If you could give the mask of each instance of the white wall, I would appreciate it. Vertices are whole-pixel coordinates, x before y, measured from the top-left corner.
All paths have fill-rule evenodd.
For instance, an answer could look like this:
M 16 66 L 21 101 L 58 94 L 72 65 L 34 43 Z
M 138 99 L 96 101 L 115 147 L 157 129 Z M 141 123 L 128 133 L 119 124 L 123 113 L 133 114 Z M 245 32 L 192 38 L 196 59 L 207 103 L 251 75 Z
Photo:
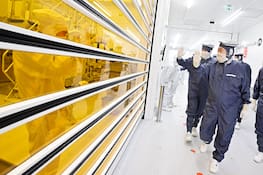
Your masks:
M 258 74 L 259 69 L 263 66 L 263 45 L 259 46 L 261 47 L 255 46 L 248 46 L 248 54 L 247 58 L 244 59 L 244 62 L 246 62 L 251 66 L 252 72 L 252 81 L 251 86 L 254 86 L 255 80 Z M 259 38 L 263 38 L 263 22 L 262 22 L 250 28 L 245 31 L 240 33 L 240 35 L 239 42 L 241 43 L 244 41 L 248 43 L 252 43 L 257 41 Z
M 165 40 L 163 40 L 163 36 L 166 32 L 166 30 L 165 26 L 168 25 L 168 19 L 170 7 L 170 0 L 159 0 L 158 3 L 156 20 L 155 29 L 155 33 L 153 41 L 152 57 L 151 61 L 149 78 L 148 82 L 149 82 L 147 91 L 146 108 L 145 115 L 145 119 L 154 119 L 155 115 L 154 110 L 157 106 L 159 98 L 159 92 L 160 88 L 159 79 L 161 61 L 161 57 L 160 52 L 162 49 L 162 47 L 165 42 Z

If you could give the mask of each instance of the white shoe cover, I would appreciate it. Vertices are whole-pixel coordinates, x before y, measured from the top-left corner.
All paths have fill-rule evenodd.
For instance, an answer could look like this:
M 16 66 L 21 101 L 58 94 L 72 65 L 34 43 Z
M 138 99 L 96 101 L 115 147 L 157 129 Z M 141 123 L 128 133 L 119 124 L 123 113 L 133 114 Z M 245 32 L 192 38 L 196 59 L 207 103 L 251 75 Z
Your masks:
M 185 137 L 185 141 L 187 142 L 191 142 L 192 140 L 192 134 L 189 132 L 188 131 Z
M 197 137 L 198 135 L 197 128 L 193 127 L 192 130 L 192 135 L 193 137 Z
M 262 163 L 263 161 L 263 152 L 258 152 L 258 154 L 254 157 L 254 161 L 257 163 Z
M 210 164 L 209 171 L 214 174 L 216 174 L 218 172 L 219 168 L 219 162 L 217 160 L 213 159 L 211 159 Z
M 202 142 L 200 146 L 200 152 L 203 153 L 207 152 L 208 146 L 210 144 L 208 144 L 204 142 Z
M 238 121 L 235 126 L 235 129 L 239 130 L 240 128 L 240 123 Z

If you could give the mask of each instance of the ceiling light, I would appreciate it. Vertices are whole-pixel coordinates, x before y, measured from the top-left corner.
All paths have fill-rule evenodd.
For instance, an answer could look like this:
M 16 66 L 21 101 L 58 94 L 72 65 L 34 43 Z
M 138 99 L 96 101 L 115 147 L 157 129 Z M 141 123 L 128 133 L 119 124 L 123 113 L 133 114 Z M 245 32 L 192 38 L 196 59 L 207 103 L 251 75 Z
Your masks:
M 193 6 L 194 2 L 194 0 L 188 0 L 186 3 L 186 7 L 189 9 Z
M 227 25 L 233 21 L 237 18 L 243 13 L 242 8 L 240 8 L 237 10 L 228 17 L 222 22 L 222 25 L 223 27 Z
M 105 9 L 105 8 L 101 6 L 98 2 L 94 1 L 94 3 L 99 9 L 100 7 L 100 10 L 104 12 L 107 16 L 112 17 L 112 15 L 106 10 Z

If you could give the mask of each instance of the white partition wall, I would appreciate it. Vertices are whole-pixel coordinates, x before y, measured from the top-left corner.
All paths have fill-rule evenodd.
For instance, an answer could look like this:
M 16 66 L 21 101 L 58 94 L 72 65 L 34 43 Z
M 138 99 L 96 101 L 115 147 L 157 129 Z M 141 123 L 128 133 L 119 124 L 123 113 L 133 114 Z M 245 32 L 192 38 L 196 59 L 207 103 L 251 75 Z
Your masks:
M 146 109 L 145 118 L 148 119 L 154 119 L 157 106 L 159 100 L 160 86 L 159 79 L 161 67 L 161 61 L 162 57 L 161 52 L 164 46 L 166 38 L 166 26 L 168 25 L 168 21 L 170 6 L 170 0 L 164 1 L 159 0 L 157 3 L 158 4 L 154 34 L 152 50 L 151 61 L 149 77 L 149 80 L 147 92 Z

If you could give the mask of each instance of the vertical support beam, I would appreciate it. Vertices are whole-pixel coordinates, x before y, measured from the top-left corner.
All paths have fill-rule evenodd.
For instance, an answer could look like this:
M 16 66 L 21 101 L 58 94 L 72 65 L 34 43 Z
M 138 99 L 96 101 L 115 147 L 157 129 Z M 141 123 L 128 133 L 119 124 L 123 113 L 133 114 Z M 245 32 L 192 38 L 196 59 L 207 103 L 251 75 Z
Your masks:
M 161 0 L 157 1 L 157 7 L 155 23 L 154 31 L 153 36 L 153 40 L 151 53 L 150 64 L 148 81 L 147 94 L 145 112 L 145 116 L 144 114 L 145 119 L 152 119 L 156 116 L 155 111 L 158 105 L 160 88 L 159 75 L 160 77 L 161 65 L 162 56 L 160 53 L 164 46 L 162 45 L 166 42 L 164 41 L 163 43 L 163 36 L 166 32 L 165 33 L 167 24 L 168 26 L 168 21 L 170 6 L 170 0 Z

